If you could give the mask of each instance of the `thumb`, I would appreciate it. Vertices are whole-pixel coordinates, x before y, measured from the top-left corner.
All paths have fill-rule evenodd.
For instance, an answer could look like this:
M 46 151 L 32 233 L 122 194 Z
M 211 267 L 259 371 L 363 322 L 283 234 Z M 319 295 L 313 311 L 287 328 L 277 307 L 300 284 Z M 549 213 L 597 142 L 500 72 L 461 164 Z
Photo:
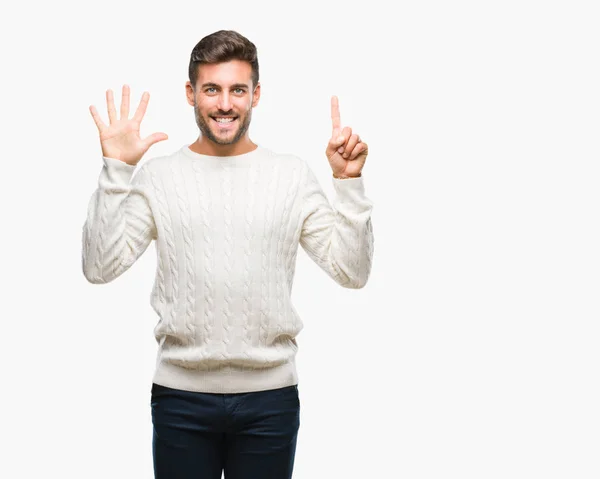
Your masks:
M 145 144 L 147 148 L 149 148 L 154 144 L 160 141 L 166 140 L 168 139 L 168 135 L 164 133 L 154 133 L 147 137 L 144 141 Z
M 327 157 L 331 157 L 337 151 L 339 147 L 343 145 L 345 141 L 345 139 L 342 135 L 338 133 L 337 136 L 335 134 L 329 141 L 329 142 L 327 146 L 326 153 Z
M 332 150 L 336 150 L 339 147 L 343 145 L 345 141 L 345 137 L 342 135 L 338 133 L 337 137 L 335 135 L 330 139 L 329 146 Z

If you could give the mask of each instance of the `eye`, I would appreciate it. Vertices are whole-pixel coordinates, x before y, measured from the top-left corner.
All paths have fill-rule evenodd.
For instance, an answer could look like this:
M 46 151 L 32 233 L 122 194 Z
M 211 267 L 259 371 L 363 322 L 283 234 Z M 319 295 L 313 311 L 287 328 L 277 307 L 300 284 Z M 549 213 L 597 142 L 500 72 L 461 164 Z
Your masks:
M 209 92 L 211 92 L 211 90 L 217 90 L 213 87 L 209 87 L 204 91 Z
M 239 95 L 240 94 L 242 94 L 246 91 L 245 90 L 241 88 L 237 88 L 233 91 L 237 91 Z

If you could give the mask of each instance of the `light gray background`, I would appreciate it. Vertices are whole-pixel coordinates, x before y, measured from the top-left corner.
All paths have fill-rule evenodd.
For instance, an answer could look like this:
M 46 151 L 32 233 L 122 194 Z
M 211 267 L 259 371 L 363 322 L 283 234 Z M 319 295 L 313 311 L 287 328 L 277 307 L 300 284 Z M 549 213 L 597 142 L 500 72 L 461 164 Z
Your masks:
M 263 97 L 252 115 L 251 138 L 264 146 L 305 157 L 331 199 L 331 170 L 323 153 L 331 132 L 329 96 L 339 96 L 342 122 L 358 132 L 371 149 L 364 170 L 365 191 L 374 204 L 375 257 L 370 281 L 363 290 L 343 290 L 300 251 L 292 299 L 306 326 L 299 336 L 298 363 L 302 412 L 294 478 L 510 479 L 599 478 L 600 320 L 599 138 L 600 124 L 599 16 L 593 1 L 495 1 L 423 1 L 386 4 L 382 1 L 279 4 L 263 2 L 28 2 L 2 14 L 2 273 L 0 436 L 3 446 L 0 477 L 152 478 L 150 388 L 156 350 L 152 330 L 158 320 L 149 304 L 155 265 L 155 245 L 120 279 L 103 287 L 86 283 L 81 270 L 81 230 L 102 164 L 97 130 L 87 107 L 93 103 L 106 121 L 105 90 L 112 87 L 119 105 L 122 83 L 131 85 L 133 113 L 145 89 L 151 96 L 141 135 L 163 130 L 171 138 L 152 147 L 144 158 L 167 154 L 196 138 L 198 131 L 184 91 L 190 50 L 205 35 L 222 28 L 239 30 L 258 46 Z

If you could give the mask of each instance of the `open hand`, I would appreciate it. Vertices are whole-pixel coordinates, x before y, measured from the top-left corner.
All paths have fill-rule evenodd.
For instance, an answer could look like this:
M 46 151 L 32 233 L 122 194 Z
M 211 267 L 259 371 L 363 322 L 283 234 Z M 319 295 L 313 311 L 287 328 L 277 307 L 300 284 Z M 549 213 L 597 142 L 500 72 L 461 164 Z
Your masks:
M 368 147 L 366 143 L 362 142 L 358 134 L 353 134 L 351 127 L 345 127 L 342 131 L 341 126 L 338 98 L 332 95 L 331 102 L 332 136 L 326 149 L 326 155 L 332 168 L 334 177 L 339 178 L 344 178 L 359 177 L 360 175 L 368 154 Z
M 122 91 L 122 98 L 120 110 L 120 118 L 117 119 L 112 90 L 107 90 L 106 95 L 109 120 L 109 126 L 103 123 L 96 109 L 92 104 L 89 108 L 99 131 L 103 156 L 117 159 L 134 166 L 138 163 L 146 151 L 155 143 L 168 139 L 166 133 L 155 133 L 142 140 L 139 133 L 140 125 L 145 113 L 149 99 L 149 92 L 144 92 L 139 105 L 133 117 L 128 120 L 130 103 L 130 91 L 128 85 L 124 85 Z

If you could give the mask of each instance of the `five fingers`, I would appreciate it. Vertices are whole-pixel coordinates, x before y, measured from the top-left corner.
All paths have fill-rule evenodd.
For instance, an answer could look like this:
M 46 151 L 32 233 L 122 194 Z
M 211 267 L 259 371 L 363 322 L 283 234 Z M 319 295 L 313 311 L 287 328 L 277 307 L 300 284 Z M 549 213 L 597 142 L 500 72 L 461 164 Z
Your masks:
M 130 110 L 130 89 L 128 85 L 124 85 L 122 91 L 122 98 L 120 110 L 120 119 L 128 119 Z M 109 89 L 106 93 L 107 108 L 109 120 L 109 125 L 117 121 L 118 121 L 114 100 L 113 90 Z M 145 114 L 149 100 L 149 93 L 144 91 L 139 105 L 132 119 L 135 121 L 140 122 Z M 102 131 L 108 127 L 102 120 L 95 106 L 91 105 L 89 109 L 94 120 L 99 130 Z

